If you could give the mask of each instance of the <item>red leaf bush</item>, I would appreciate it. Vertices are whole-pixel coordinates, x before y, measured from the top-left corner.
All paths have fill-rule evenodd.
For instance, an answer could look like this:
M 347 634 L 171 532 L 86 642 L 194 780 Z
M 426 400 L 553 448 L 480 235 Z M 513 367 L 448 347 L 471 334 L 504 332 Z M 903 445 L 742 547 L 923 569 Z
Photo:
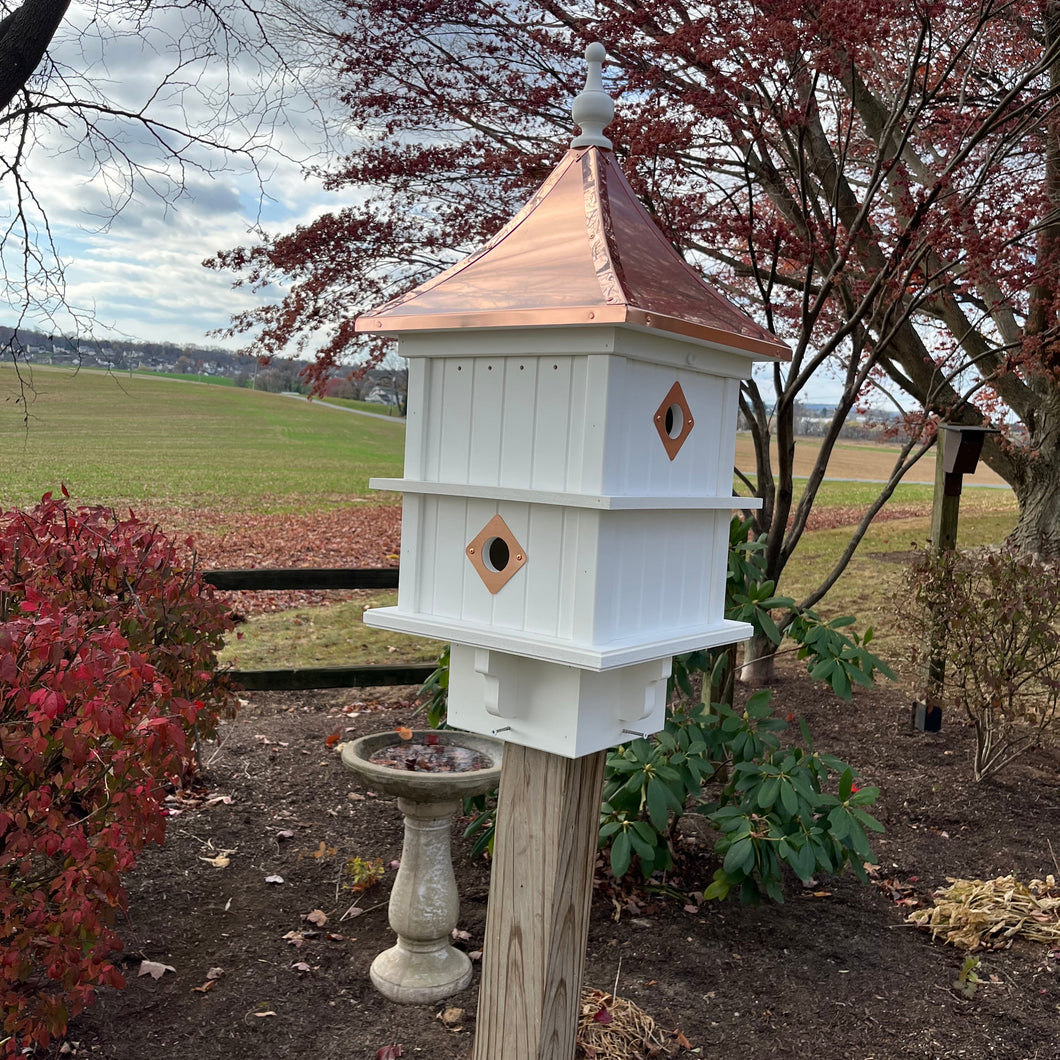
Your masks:
M 194 771 L 193 735 L 210 735 L 233 700 L 231 687 L 216 673 L 216 654 L 231 623 L 226 610 L 165 535 L 133 516 L 122 520 L 104 508 L 73 508 L 48 494 L 34 510 L 0 512 L 0 996 L 3 1008 L 0 1055 L 13 1057 L 32 1044 L 47 1045 L 92 998 L 97 985 L 125 985 L 110 957 L 123 946 L 113 927 L 127 900 L 120 878 L 135 865 L 136 851 L 149 842 L 162 842 L 165 830 L 164 783 Z

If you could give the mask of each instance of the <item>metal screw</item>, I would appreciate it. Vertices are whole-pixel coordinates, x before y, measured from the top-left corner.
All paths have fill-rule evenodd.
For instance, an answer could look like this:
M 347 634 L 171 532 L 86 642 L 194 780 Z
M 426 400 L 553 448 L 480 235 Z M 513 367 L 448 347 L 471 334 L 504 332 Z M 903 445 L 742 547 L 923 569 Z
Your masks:
M 492 730 L 492 734 L 495 735 L 511 730 L 511 726 L 506 726 Z
M 476 551 L 474 547 L 468 547 L 467 552 L 470 555 L 474 555 Z
M 622 729 L 621 732 L 625 734 L 629 734 L 641 738 L 647 738 L 647 734 L 633 730 L 627 729 Z
M 524 558 L 524 556 L 520 553 L 516 554 L 515 558 L 517 562 L 521 562 Z

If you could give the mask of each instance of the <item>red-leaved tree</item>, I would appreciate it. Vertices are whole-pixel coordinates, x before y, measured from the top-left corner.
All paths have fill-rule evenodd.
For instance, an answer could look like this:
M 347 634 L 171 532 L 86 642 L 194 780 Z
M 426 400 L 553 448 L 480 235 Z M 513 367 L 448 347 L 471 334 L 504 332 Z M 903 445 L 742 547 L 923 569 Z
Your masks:
M 289 284 L 284 300 L 233 322 L 259 353 L 312 349 L 318 381 L 343 361 L 372 354 L 353 333 L 354 315 L 416 284 L 495 233 L 551 169 L 570 137 L 569 105 L 584 76 L 579 49 L 590 39 L 605 43 L 618 114 L 609 131 L 630 181 L 663 231 L 719 287 L 788 342 L 795 355 L 744 386 L 741 400 L 757 444 L 758 532 L 767 538 L 767 574 L 779 578 L 803 531 L 844 419 L 874 387 L 892 397 L 910 430 L 892 474 L 836 568 L 803 603 L 814 604 L 838 576 L 872 517 L 931 438 L 934 422 L 999 423 L 1005 411 L 1015 425 L 985 447 L 985 460 L 1013 485 L 1021 507 L 1015 543 L 1047 555 L 1060 554 L 1060 116 L 1060 0 L 816 0 L 720 0 L 699 5 L 663 0 L 601 0 L 595 3 L 445 0 L 345 1 L 337 72 L 359 145 L 322 177 L 329 188 L 359 190 L 358 201 L 288 234 L 217 255 L 209 264 L 236 270 L 239 284 Z M 810 481 L 797 493 L 793 473 L 795 402 L 823 375 L 841 392 Z

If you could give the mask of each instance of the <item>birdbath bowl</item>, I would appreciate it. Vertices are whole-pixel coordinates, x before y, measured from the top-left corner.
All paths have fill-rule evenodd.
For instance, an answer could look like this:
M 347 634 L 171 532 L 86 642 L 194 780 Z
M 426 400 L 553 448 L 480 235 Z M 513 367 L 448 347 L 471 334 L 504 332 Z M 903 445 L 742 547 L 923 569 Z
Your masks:
M 344 745 L 342 762 L 368 789 L 394 796 L 404 817 L 404 839 L 400 867 L 389 899 L 389 921 L 398 938 L 395 945 L 377 956 L 369 969 L 373 984 L 389 1000 L 404 1003 L 430 1004 L 465 989 L 473 975 L 468 955 L 451 947 L 450 936 L 458 921 L 459 902 L 450 849 L 451 820 L 463 798 L 488 792 L 498 786 L 503 752 L 502 741 L 461 732 L 419 730 L 404 740 L 396 731 L 369 735 Z

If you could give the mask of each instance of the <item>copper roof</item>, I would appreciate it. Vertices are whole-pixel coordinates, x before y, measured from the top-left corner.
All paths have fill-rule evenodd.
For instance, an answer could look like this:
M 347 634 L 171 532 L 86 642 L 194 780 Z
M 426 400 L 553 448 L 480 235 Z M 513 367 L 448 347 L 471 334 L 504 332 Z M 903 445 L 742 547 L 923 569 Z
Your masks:
M 610 151 L 593 146 L 571 149 L 527 205 L 485 246 L 411 292 L 357 318 L 356 329 L 364 333 L 585 324 L 626 324 L 720 344 L 758 358 L 789 358 L 788 348 L 704 281 L 671 246 L 635 196 Z

